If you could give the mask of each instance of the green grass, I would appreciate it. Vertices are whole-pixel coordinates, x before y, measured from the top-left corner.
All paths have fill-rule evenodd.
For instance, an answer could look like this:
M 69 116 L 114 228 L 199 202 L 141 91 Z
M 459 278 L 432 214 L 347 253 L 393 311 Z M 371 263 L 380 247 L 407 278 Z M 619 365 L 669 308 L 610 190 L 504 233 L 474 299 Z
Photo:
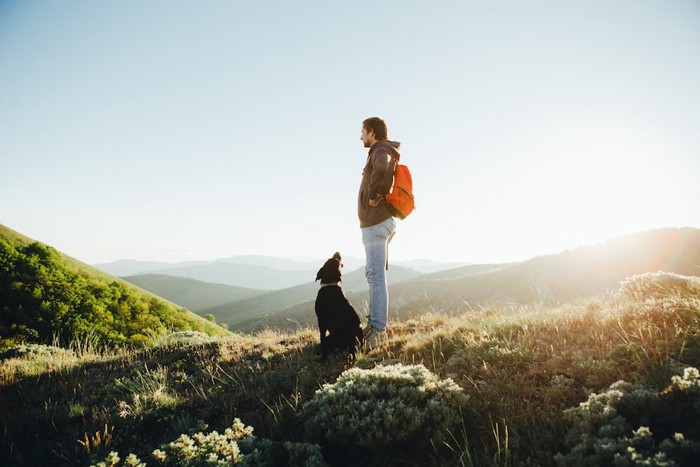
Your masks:
M 370 368 L 383 364 L 421 364 L 440 378 L 450 378 L 462 388 L 469 401 L 462 409 L 462 427 L 451 431 L 440 444 L 427 447 L 409 460 L 390 455 L 376 459 L 379 465 L 553 465 L 555 455 L 568 449 L 563 435 L 572 427 L 563 413 L 620 380 L 661 391 L 684 366 L 700 366 L 700 294 L 692 288 L 682 291 L 670 290 L 655 297 L 611 296 L 554 307 L 541 305 L 511 310 L 492 308 L 450 316 L 430 313 L 412 320 L 390 323 L 388 347 L 359 354 L 353 365 L 340 358 L 321 363 L 318 357 L 317 331 L 310 327 L 294 333 L 267 331 L 259 334 L 214 338 L 201 334 L 175 335 L 150 348 L 99 350 L 87 342 L 74 342 L 69 349 L 33 346 L 1 353 L 0 386 L 3 430 L 0 464 L 83 465 L 101 460 L 114 450 L 124 459 L 130 452 L 152 465 L 152 451 L 184 434 L 191 435 L 206 428 L 221 432 L 239 419 L 254 429 L 257 437 L 275 442 L 303 442 L 308 440 L 301 421 L 304 406 L 324 384 L 331 384 L 349 367 Z

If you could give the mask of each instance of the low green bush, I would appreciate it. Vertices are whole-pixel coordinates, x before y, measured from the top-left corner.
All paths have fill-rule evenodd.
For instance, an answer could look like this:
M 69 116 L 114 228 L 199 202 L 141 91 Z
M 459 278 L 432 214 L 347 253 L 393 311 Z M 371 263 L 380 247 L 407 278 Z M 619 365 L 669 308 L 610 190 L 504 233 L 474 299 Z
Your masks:
M 577 407 L 568 409 L 563 413 L 571 426 L 566 437 L 568 452 L 555 455 L 556 462 L 563 466 L 575 465 L 588 466 L 611 465 L 629 466 L 640 465 L 678 466 L 695 465 L 700 455 L 700 428 L 697 423 L 700 412 L 700 378 L 697 368 L 687 368 L 682 376 L 673 376 L 670 386 L 659 392 L 648 388 L 622 381 L 612 384 L 606 391 L 592 395 Z
M 170 347 L 185 347 L 196 346 L 216 342 L 216 339 L 200 331 L 177 331 L 169 334 L 163 337 L 158 344 L 159 346 Z
M 215 431 L 207 433 L 199 432 L 192 435 L 182 434 L 175 440 L 153 451 L 152 456 L 157 465 L 185 467 L 203 467 L 218 466 L 222 467 L 234 465 L 264 467 L 273 467 L 281 465 L 291 465 L 303 467 L 322 467 L 326 466 L 319 446 L 306 443 L 276 443 L 266 439 L 260 439 L 253 435 L 253 428 L 245 425 L 237 417 L 233 424 L 222 433 Z M 112 467 L 120 465 L 131 467 L 144 467 L 146 464 L 133 454 L 129 454 L 122 463 L 118 453 L 111 451 L 104 461 L 94 464 L 93 467 Z
M 50 345 L 38 344 L 20 344 L 2 349 L 0 349 L 0 360 L 3 360 L 11 358 L 17 358 L 32 359 L 41 356 L 53 357 L 56 356 L 74 356 L 74 352 L 70 349 L 66 349 Z
M 450 379 L 442 380 L 422 365 L 407 365 L 397 364 L 377 367 L 369 370 L 353 368 L 342 373 L 334 384 L 326 384 L 303 406 L 302 415 L 306 433 L 309 439 L 320 444 L 326 448 L 327 459 L 353 457 L 353 465 L 359 465 L 357 456 L 365 456 L 369 459 L 388 456 L 405 457 L 415 453 L 429 451 L 431 442 L 437 445 L 446 438 L 448 431 L 461 423 L 460 409 L 468 399 L 461 388 Z

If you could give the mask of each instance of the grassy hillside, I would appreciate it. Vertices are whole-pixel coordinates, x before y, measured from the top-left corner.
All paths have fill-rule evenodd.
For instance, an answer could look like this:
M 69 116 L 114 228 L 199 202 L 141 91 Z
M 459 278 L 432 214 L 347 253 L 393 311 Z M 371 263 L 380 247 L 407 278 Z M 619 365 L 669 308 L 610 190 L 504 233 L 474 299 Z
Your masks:
M 148 344 L 160 335 L 177 330 L 196 330 L 216 335 L 227 333 L 222 328 L 186 310 L 65 255 L 48 246 L 32 240 L 0 224 L 0 340 L 6 344 L 21 342 L 47 343 L 55 341 L 67 342 L 76 338 L 95 340 L 105 344 Z
M 560 465 L 694 465 L 700 453 L 700 374 L 700 283 L 698 279 L 667 274 L 648 274 L 628 279 L 617 294 L 593 300 L 571 302 L 559 306 L 541 305 L 447 315 L 427 313 L 416 319 L 390 323 L 388 347 L 360 354 L 352 365 L 341 359 L 319 362 L 315 328 L 288 334 L 275 332 L 216 339 L 196 334 L 174 335 L 150 349 L 106 351 L 83 348 L 76 351 L 44 346 L 15 347 L 0 353 L 1 465 L 86 465 L 106 459 L 106 465 L 135 465 L 135 456 L 151 465 L 204 465 L 217 459 L 229 466 L 232 459 L 247 465 L 324 465 L 352 466 L 445 465 L 471 466 Z
M 176 277 L 159 274 L 146 274 L 122 277 L 125 281 L 129 282 L 187 308 L 192 311 L 198 313 L 209 308 L 262 295 L 264 291 L 243 288 L 229 285 L 209 283 L 186 278 Z

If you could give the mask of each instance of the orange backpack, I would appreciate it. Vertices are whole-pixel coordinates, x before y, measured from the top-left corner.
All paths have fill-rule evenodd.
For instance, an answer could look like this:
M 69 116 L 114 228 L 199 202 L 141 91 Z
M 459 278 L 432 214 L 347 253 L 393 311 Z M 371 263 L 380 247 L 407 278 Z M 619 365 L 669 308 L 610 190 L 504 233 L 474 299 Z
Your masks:
M 394 182 L 391 191 L 385 197 L 393 216 L 401 219 L 405 219 L 415 209 L 413 192 L 412 187 L 412 177 L 408 167 L 395 161 L 394 178 Z

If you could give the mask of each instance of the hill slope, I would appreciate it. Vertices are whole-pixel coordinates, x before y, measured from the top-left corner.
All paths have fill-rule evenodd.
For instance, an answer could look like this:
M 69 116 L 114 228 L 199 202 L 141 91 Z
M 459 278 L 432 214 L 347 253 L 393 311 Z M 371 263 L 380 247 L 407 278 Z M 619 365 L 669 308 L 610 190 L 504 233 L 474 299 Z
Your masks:
M 111 276 L 41 243 L 32 240 L 0 224 L 0 338 L 4 343 L 21 342 L 50 342 L 57 339 L 62 342 L 88 338 L 111 344 L 147 344 L 160 335 L 175 330 L 196 330 L 215 335 L 228 333 L 220 327 L 190 312 L 126 282 Z
M 169 276 L 162 274 L 146 274 L 140 275 L 121 277 L 129 282 L 187 308 L 196 313 L 209 308 L 236 301 L 247 299 L 264 294 L 264 291 L 199 281 L 187 278 Z

